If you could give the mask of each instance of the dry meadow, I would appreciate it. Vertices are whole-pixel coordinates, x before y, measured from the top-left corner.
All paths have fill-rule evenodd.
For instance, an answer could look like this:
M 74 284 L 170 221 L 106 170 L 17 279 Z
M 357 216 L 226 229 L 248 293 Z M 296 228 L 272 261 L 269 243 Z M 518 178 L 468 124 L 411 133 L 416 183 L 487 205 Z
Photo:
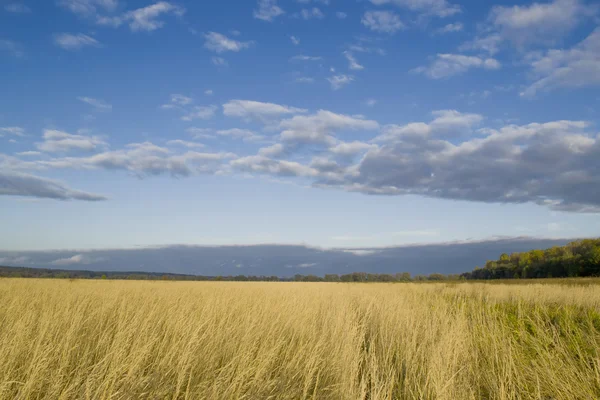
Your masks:
M 0 399 L 450 399 L 600 399 L 600 286 L 554 284 L 412 283 L 382 284 L 95 281 L 0 279 Z

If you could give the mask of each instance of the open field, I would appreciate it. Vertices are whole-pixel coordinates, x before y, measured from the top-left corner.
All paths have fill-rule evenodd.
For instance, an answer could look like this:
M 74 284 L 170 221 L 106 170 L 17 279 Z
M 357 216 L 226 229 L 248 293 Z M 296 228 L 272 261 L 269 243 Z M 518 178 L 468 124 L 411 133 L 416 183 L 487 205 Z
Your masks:
M 527 284 L 514 285 L 473 283 L 381 284 L 91 281 L 0 279 L 0 399 L 303 399 L 600 399 L 600 285 Z

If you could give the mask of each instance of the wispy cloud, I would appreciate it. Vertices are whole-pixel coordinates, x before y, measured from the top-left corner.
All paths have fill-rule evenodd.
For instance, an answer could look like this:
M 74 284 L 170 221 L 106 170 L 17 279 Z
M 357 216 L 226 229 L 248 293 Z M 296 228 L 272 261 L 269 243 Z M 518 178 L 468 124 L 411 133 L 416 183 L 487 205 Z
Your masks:
M 83 102 L 91 106 L 100 111 L 108 111 L 112 110 L 112 105 L 107 103 L 106 102 L 102 100 L 89 97 L 77 97 L 78 100 Z
M 433 62 L 428 66 L 418 67 L 411 72 L 423 74 L 432 79 L 440 79 L 464 73 L 470 69 L 475 68 L 479 68 L 489 70 L 496 70 L 502 67 L 499 61 L 493 58 L 484 58 L 473 56 L 469 56 L 458 54 L 438 54 Z
M 25 53 L 21 44 L 11 40 L 4 39 L 0 39 L 0 51 L 4 51 L 7 52 L 13 56 L 17 58 L 22 58 L 25 54 Z
M 136 32 L 143 31 L 150 32 L 158 29 L 164 26 L 165 22 L 159 18 L 163 15 L 170 14 L 180 17 L 185 14 L 186 9 L 165 1 L 161 1 L 154 4 L 141 8 L 129 11 L 117 16 L 97 16 L 96 21 L 98 24 L 107 26 L 118 27 L 126 23 L 129 27 L 131 31 Z
M 354 77 L 350 75 L 340 74 L 342 75 L 335 75 L 328 78 L 327 79 L 329 82 L 333 90 L 338 90 L 347 85 L 353 81 L 354 81 Z
M 361 21 L 363 25 L 374 31 L 392 34 L 407 27 L 405 25 L 400 19 L 398 15 L 390 11 L 366 11 L 362 18 Z
M 65 50 L 74 51 L 79 50 L 85 47 L 91 46 L 92 47 L 99 47 L 102 45 L 96 39 L 90 36 L 80 33 L 76 34 L 66 33 L 59 33 L 54 35 L 53 39 L 55 44 Z
M 271 22 L 277 17 L 285 13 L 283 9 L 278 6 L 277 0 L 258 0 L 258 8 L 254 12 L 253 17 L 261 20 Z
M 23 3 L 9 3 L 4 6 L 5 11 L 13 13 L 29 13 L 32 11 L 31 10 L 28 6 Z
M 233 52 L 238 52 L 251 46 L 254 42 L 248 41 L 244 42 L 231 39 L 224 35 L 220 33 L 214 32 L 210 32 L 204 35 L 205 39 L 204 47 L 208 49 L 217 53 L 221 53 L 230 51 Z

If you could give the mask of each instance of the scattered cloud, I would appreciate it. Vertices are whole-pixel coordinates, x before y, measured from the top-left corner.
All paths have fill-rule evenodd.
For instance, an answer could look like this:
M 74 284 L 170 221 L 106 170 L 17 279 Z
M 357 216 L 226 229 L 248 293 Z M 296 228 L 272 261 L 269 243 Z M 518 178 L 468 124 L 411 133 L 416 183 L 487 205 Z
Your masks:
M 23 128 L 14 126 L 12 127 L 0 127 L 0 137 L 4 136 L 4 134 L 8 134 L 16 136 L 24 136 L 25 131 Z
M 291 42 L 295 45 L 299 45 L 300 44 L 300 40 L 296 37 L 295 36 L 291 36 L 290 38 Z
M 76 34 L 66 33 L 58 33 L 53 36 L 54 44 L 60 47 L 65 50 L 74 51 L 79 50 L 85 47 L 91 46 L 92 47 L 99 47 L 102 45 L 96 39 L 90 36 L 80 33 Z
M 280 122 L 279 127 L 282 130 L 280 136 L 282 141 L 290 143 L 316 143 L 335 144 L 336 140 L 332 135 L 333 132 L 341 130 L 374 130 L 379 127 L 378 123 L 374 121 L 342 114 L 338 114 L 324 110 L 320 110 L 316 113 L 311 115 L 298 115 Z
M 358 63 L 356 59 L 352 53 L 348 51 L 344 51 L 344 55 L 348 61 L 349 65 L 349 69 L 354 70 L 363 70 L 364 68 L 365 67 Z
M 461 23 L 450 23 L 440 28 L 435 31 L 436 34 L 442 34 L 458 32 L 462 31 L 464 29 L 464 25 Z
M 335 14 L 338 19 L 346 19 L 348 15 L 344 12 L 338 11 L 339 12 L 335 12 L 337 13 Z
M 176 146 L 181 146 L 189 148 L 201 148 L 205 147 L 205 145 L 201 143 L 193 142 L 178 139 L 176 140 L 171 140 L 167 141 L 167 145 Z
M 170 149 L 158 146 L 149 141 L 141 143 L 132 143 L 119 150 L 107 151 L 87 157 L 68 157 L 53 159 L 49 161 L 39 161 L 38 164 L 48 168 L 91 169 L 122 170 L 131 172 L 140 178 L 165 174 L 175 177 L 186 177 L 194 174 L 205 173 L 213 174 L 220 170 L 224 160 L 235 158 L 235 154 L 229 152 L 209 153 L 202 153 L 194 151 L 187 151 L 183 153 L 173 153 Z
M 214 131 L 209 128 L 205 128 L 191 127 L 186 129 L 186 132 L 191 135 L 194 139 L 213 139 L 215 138 Z
M 22 58 L 25 54 L 22 45 L 14 41 L 5 39 L 0 39 L 0 51 L 4 51 L 8 53 L 17 58 Z
M 156 30 L 163 27 L 165 23 L 159 19 L 163 14 L 171 14 L 180 17 L 185 14 L 186 9 L 165 1 L 160 1 L 156 3 L 142 8 L 129 11 L 117 16 L 97 16 L 96 22 L 100 25 L 118 27 L 126 23 L 129 27 L 131 31 L 136 32 L 144 31 L 149 32 Z M 74 0 L 69 0 L 73 2 Z
M 290 58 L 290 61 L 315 61 L 322 60 L 322 57 L 318 56 L 317 56 L 297 55 Z
M 230 51 L 234 52 L 238 52 L 251 46 L 253 42 L 244 42 L 231 39 L 224 35 L 216 32 L 210 32 L 204 35 L 206 40 L 204 46 L 206 48 L 217 53 L 221 53 Z
M 318 8 L 314 7 L 310 9 L 302 9 L 298 15 L 303 19 L 305 20 L 314 19 L 323 19 L 325 16 L 323 12 Z
M 367 107 L 372 107 L 376 105 L 377 104 L 377 100 L 372 98 L 370 98 L 365 101 L 365 105 L 369 106 Z
M 476 38 L 463 44 L 459 47 L 459 51 L 467 51 L 471 50 L 478 51 L 484 51 L 493 56 L 494 55 L 499 52 L 501 44 L 504 40 L 500 34 L 495 33 L 485 36 Z
M 234 128 L 230 129 L 220 130 L 216 131 L 217 135 L 225 136 L 233 138 L 241 139 L 245 141 L 256 141 L 264 139 L 264 136 L 258 134 L 251 130 L 245 129 Z
M 105 101 L 89 97 L 77 97 L 78 100 L 90 105 L 96 109 L 100 111 L 108 111 L 112 110 L 112 105 L 105 102 Z
M 330 151 L 334 154 L 344 156 L 352 156 L 365 151 L 377 148 L 379 146 L 372 144 L 356 141 L 352 142 L 341 142 L 330 148 Z
M 188 110 L 186 114 L 180 118 L 184 121 L 191 121 L 197 119 L 207 120 L 212 118 L 215 114 L 218 108 L 217 106 L 213 105 L 207 106 L 195 106 Z
M 271 22 L 277 17 L 285 13 L 285 12 L 282 8 L 278 6 L 277 0 L 258 0 L 258 8 L 254 12 L 253 17 L 261 20 Z
M 214 65 L 219 66 L 224 66 L 224 67 L 228 66 L 228 62 L 223 58 L 214 56 L 215 57 L 211 57 L 211 61 Z
M 101 138 L 94 136 L 75 135 L 60 131 L 45 129 L 43 135 L 43 142 L 36 143 L 36 146 L 40 151 L 52 153 L 60 152 L 64 153 L 72 151 L 85 151 L 90 152 L 106 146 L 107 144 Z
M 58 0 L 58 4 L 76 14 L 83 16 L 92 16 L 97 14 L 100 10 L 110 12 L 114 11 L 118 5 L 118 0 Z
M 405 24 L 400 19 L 396 13 L 389 11 L 366 11 L 361 20 L 362 24 L 372 30 L 378 32 L 393 34 L 399 30 L 402 30 L 406 28 Z
M 461 74 L 473 68 L 480 68 L 488 70 L 495 70 L 501 68 L 500 62 L 493 58 L 484 58 L 473 56 L 469 56 L 458 54 L 438 54 L 436 58 L 429 66 L 415 68 L 412 72 L 423 74 L 432 79 L 439 79 Z
M 350 75 L 340 74 L 342 75 L 335 75 L 328 78 L 327 79 L 330 83 L 332 89 L 335 90 L 339 90 L 353 81 L 354 81 L 354 77 Z
M 289 114 L 304 113 L 308 111 L 305 109 L 272 103 L 247 100 L 231 100 L 223 105 L 223 112 L 225 116 L 243 118 L 256 118 L 260 119 L 276 117 Z
M 567 33 L 574 29 L 584 18 L 592 16 L 597 9 L 586 5 L 580 0 L 555 0 L 547 3 L 534 3 L 521 6 L 494 6 L 491 11 L 488 20 L 503 39 L 510 41 L 519 48 L 532 44 L 551 44 L 560 39 Z
M 569 50 L 550 50 L 540 57 L 532 57 L 531 68 L 536 80 L 520 94 L 524 97 L 532 97 L 541 91 L 548 91 L 559 88 L 577 88 L 600 85 L 600 28 L 596 28 L 589 36 Z
M 311 77 L 299 77 L 295 79 L 295 82 L 300 83 L 314 83 L 315 79 Z
M 14 2 L 16 3 L 9 3 L 4 6 L 5 11 L 13 13 L 29 13 L 32 11 L 31 10 L 28 6 L 23 3 L 18 3 Z
M 42 153 L 37 151 L 23 151 L 25 152 L 21 152 L 17 153 L 17 155 L 24 156 L 38 156 L 42 155 Z
M 372 4 L 379 5 L 383 5 L 392 4 L 397 6 L 403 8 L 426 15 L 430 15 L 440 17 L 442 18 L 452 16 L 461 12 L 460 6 L 449 3 L 447 0 L 369 0 Z
M 62 200 L 74 200 L 95 201 L 106 200 L 107 198 L 103 196 L 72 189 L 60 182 L 28 174 L 6 171 L 0 171 L 0 195 L 9 196 L 18 196 L 40 198 Z
M 212 96 L 214 94 L 213 90 L 209 89 L 208 89 L 204 91 L 204 94 L 208 96 Z

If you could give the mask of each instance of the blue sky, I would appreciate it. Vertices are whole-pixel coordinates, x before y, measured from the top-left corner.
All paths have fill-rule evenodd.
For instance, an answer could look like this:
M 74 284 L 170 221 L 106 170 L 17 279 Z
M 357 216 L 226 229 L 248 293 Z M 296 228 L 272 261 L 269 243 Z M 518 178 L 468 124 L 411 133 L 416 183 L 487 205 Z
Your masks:
M 365 247 L 484 239 L 499 236 L 570 237 L 597 236 L 600 231 L 600 7 L 592 1 L 502 2 L 427 0 L 280 0 L 197 2 L 94 0 L 0 1 L 0 250 L 116 248 L 173 244 L 239 244 L 282 243 L 334 247 Z

